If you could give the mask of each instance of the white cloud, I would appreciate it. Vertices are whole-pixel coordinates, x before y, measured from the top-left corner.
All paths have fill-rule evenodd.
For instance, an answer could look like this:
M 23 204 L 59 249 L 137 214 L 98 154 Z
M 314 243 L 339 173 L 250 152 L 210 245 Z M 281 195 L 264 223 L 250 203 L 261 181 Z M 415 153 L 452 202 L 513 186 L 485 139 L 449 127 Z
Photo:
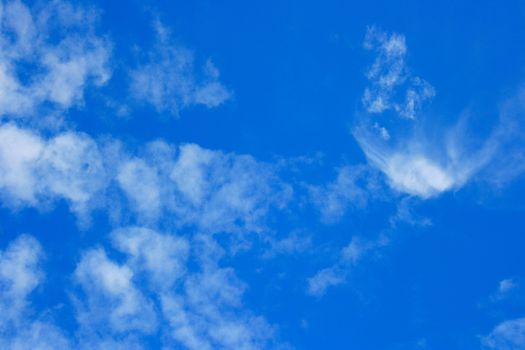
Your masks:
M 455 125 L 446 127 L 435 121 L 428 118 L 418 118 L 422 103 L 435 95 L 434 89 L 424 80 L 411 74 L 405 63 L 407 50 L 404 36 L 397 34 L 387 34 L 375 28 L 369 28 L 364 47 L 375 52 L 377 56 L 368 73 L 371 86 L 365 89 L 363 104 L 367 113 L 359 118 L 353 131 L 354 136 L 370 163 L 386 175 L 389 185 L 396 191 L 425 199 L 438 196 L 444 192 L 459 189 L 499 158 L 506 159 L 505 163 L 520 163 L 517 159 L 511 160 L 522 154 L 516 144 L 523 145 L 523 138 L 510 130 L 509 125 L 519 123 L 519 117 L 507 118 L 504 108 L 501 113 L 499 123 L 484 141 L 476 140 L 473 132 L 466 127 L 468 115 L 462 116 Z M 507 142 L 515 145 L 512 152 L 501 152 Z M 392 109 L 393 114 L 383 114 L 380 122 L 375 115 Z M 490 178 L 502 177 L 503 171 L 494 171 Z M 521 109 L 522 102 L 514 102 L 512 110 Z
M 69 133 L 63 133 L 49 140 L 38 162 L 36 174 L 42 177 L 40 181 L 45 185 L 44 192 L 50 193 L 54 196 L 58 196 L 64 198 L 72 203 L 74 211 L 81 212 L 85 210 L 87 205 L 92 198 L 106 186 L 106 175 L 101 154 L 96 143 L 85 134 L 68 132 Z
M 308 279 L 307 294 L 317 297 L 322 297 L 330 287 L 333 287 L 345 283 L 353 267 L 367 254 L 388 244 L 388 240 L 386 238 L 382 237 L 376 240 L 366 241 L 357 236 L 352 238 L 349 244 L 340 251 L 338 259 L 334 265 L 320 270 L 313 276 Z
M 136 339 L 130 344 L 138 347 L 153 331 L 162 333 L 162 346 L 194 350 L 211 349 L 239 349 L 252 350 L 272 348 L 274 329 L 260 316 L 253 315 L 244 309 L 242 298 L 247 286 L 239 280 L 232 268 L 219 266 L 225 252 L 211 236 L 197 235 L 190 241 L 184 238 L 140 227 L 126 227 L 111 232 L 112 245 L 126 256 L 122 263 L 117 263 L 102 249 L 91 249 L 84 254 L 75 271 L 75 279 L 82 288 L 82 293 L 73 294 L 77 305 L 77 317 L 81 326 L 81 344 L 87 349 L 104 344 L 109 350 L 111 344 L 118 345 L 117 339 Z
M 9 244 L 5 250 L 0 252 L 0 312 L 2 316 L 0 320 L 0 348 L 18 350 L 66 350 L 71 348 L 68 340 L 63 336 L 62 332 L 51 323 L 46 321 L 44 316 L 34 318 L 31 308 L 30 297 L 38 286 L 42 284 L 44 277 L 41 265 L 43 257 L 42 248 L 36 239 L 27 235 L 21 235 Z
M 8 246 L 4 251 L 0 253 L 0 284 L 2 292 L 0 296 L 0 306 L 2 313 L 2 320 L 0 320 L 0 325 L 5 326 L 5 322 L 16 322 L 22 315 L 25 310 L 28 295 L 43 281 L 43 274 L 40 265 L 43 253 L 40 244 L 33 237 L 24 235 L 19 237 Z
M 487 348 L 498 350 L 521 350 L 525 349 L 525 318 L 520 318 L 502 322 L 493 329 L 490 334 L 482 338 L 482 344 Z
M 499 115 L 498 122 L 484 146 L 486 150 L 487 156 L 490 160 L 486 166 L 486 170 L 483 175 L 483 179 L 496 186 L 500 187 L 519 176 L 525 171 L 525 133 L 523 132 L 525 120 L 525 89 L 522 85 L 514 95 L 510 96 L 501 106 Z
M 291 195 L 291 187 L 281 181 L 277 176 L 273 165 L 257 161 L 251 156 L 208 150 L 194 144 L 185 144 L 177 148 L 158 140 L 146 145 L 141 151 L 141 157 L 120 150 L 114 151 L 105 143 L 99 143 L 82 133 L 66 132 L 47 139 L 31 131 L 8 124 L 0 125 L 0 198 L 4 206 L 16 208 L 27 206 L 41 207 L 46 204 L 58 200 L 66 200 L 73 212 L 83 220 L 87 220 L 92 209 L 105 208 L 112 212 L 116 206 L 126 209 L 126 198 L 132 213 L 138 217 L 132 222 L 153 223 L 166 219 L 178 226 L 194 226 L 205 232 L 262 232 L 265 217 L 272 208 L 282 208 L 288 201 Z M 108 143 L 119 143 L 114 139 Z
M 192 52 L 171 42 L 168 31 L 162 24 L 156 21 L 157 41 L 156 46 L 148 55 L 146 60 L 142 65 L 131 71 L 130 76 L 131 81 L 130 90 L 133 96 L 154 106 L 158 112 L 169 112 L 177 116 L 181 110 L 194 105 L 201 105 L 211 108 L 219 106 L 231 97 L 232 93 L 219 81 L 219 71 L 210 59 L 202 67 L 200 74 L 195 68 L 195 59 Z
M 132 159 L 123 163 L 120 168 L 117 177 L 118 184 L 122 189 L 131 202 L 135 210 L 146 218 L 157 218 L 160 213 L 161 201 L 160 186 L 160 182 L 155 168 L 151 167 L 144 161 L 140 159 Z
M 47 140 L 29 130 L 19 128 L 11 124 L 0 125 L 0 196 L 4 205 L 18 207 L 26 205 L 37 206 L 46 201 L 60 198 L 68 201 L 73 211 L 80 215 L 86 214 L 91 202 L 100 191 L 105 187 L 106 177 L 101 155 L 95 142 L 86 135 L 79 133 L 63 133 Z
M 320 211 L 323 221 L 330 223 L 336 222 L 351 208 L 363 208 L 371 195 L 373 195 L 375 184 L 375 176 L 366 166 L 345 166 L 337 170 L 337 178 L 325 186 L 310 186 L 309 190 L 312 201 Z
M 347 274 L 347 271 L 341 269 L 337 267 L 329 267 L 323 269 L 319 271 L 312 277 L 308 279 L 308 286 L 307 293 L 313 296 L 320 297 L 324 295 L 329 287 L 336 286 L 345 282 Z
M 502 294 L 506 294 L 517 287 L 517 284 L 511 279 L 504 279 L 500 281 L 498 285 L 498 293 Z
M 413 207 L 419 202 L 417 198 L 411 197 L 405 197 L 400 200 L 397 204 L 397 210 L 395 214 L 389 218 L 390 224 L 393 228 L 400 223 L 406 223 L 410 225 L 423 227 L 432 225 L 432 222 L 429 218 L 420 216 L 416 214 Z
M 0 347 L 4 349 L 19 350 L 68 350 L 73 348 L 71 343 L 68 338 L 66 338 L 61 330 L 51 324 L 36 321 L 34 322 L 30 322 L 26 327 L 21 327 L 16 331 L 16 335 L 9 338 L 4 338 L 0 339 Z
M 298 253 L 302 253 L 308 250 L 312 247 L 312 238 L 310 234 L 301 230 L 296 230 L 291 233 L 283 238 L 279 239 L 276 239 L 272 237 L 266 238 L 269 244 L 269 248 L 264 252 L 263 257 L 266 258 L 270 258 L 278 255 L 282 255 L 286 254 L 289 255 Z
M 82 287 L 84 297 L 79 298 L 76 302 L 78 310 L 77 319 L 82 326 L 89 331 L 105 334 L 103 329 L 108 329 L 116 334 L 132 331 L 148 334 L 156 330 L 157 320 L 153 306 L 136 286 L 133 280 L 134 272 L 127 266 L 118 264 L 108 258 L 106 252 L 101 249 L 94 249 L 85 253 L 78 265 L 74 274 L 76 282 Z
M 376 52 L 376 58 L 367 73 L 367 77 L 372 84 L 364 90 L 362 101 L 367 111 L 374 114 L 381 113 L 391 109 L 395 110 L 401 116 L 408 119 L 415 119 L 421 103 L 427 99 L 432 98 L 435 94 L 434 88 L 421 78 L 412 76 L 406 66 L 406 58 L 407 50 L 405 36 L 396 33 L 390 34 L 385 33 L 374 27 L 370 27 L 367 31 L 364 44 L 365 49 Z M 405 87 L 405 95 L 403 101 L 398 101 L 396 90 L 401 87 Z
M 183 344 L 189 349 L 193 350 L 222 348 L 227 349 L 240 349 L 251 350 L 272 348 L 272 339 L 274 335 L 274 329 L 261 317 L 252 315 L 248 312 L 242 310 L 242 295 L 247 287 L 236 276 L 232 268 L 219 267 L 219 261 L 223 254 L 222 250 L 214 240 L 205 236 L 198 236 L 194 241 L 195 253 L 198 259 L 199 270 L 187 278 L 184 283 L 184 291 L 182 295 L 173 294 L 162 296 L 162 309 L 171 327 L 171 333 L 175 339 Z
M 28 131 L 20 129 L 12 125 L 5 125 L 0 128 L 0 188 L 7 199 L 16 202 L 27 202 L 32 203 L 36 202 L 35 193 L 36 184 L 38 180 L 35 176 L 35 171 L 36 163 L 44 147 L 42 140 L 39 137 Z
M 92 12 L 61 1 L 54 1 L 40 7 L 31 8 L 19 1 L 5 1 L 0 12 L 0 21 L 3 25 L 0 31 L 0 116 L 14 117 L 33 115 L 36 108 L 46 103 L 51 103 L 55 108 L 67 109 L 76 104 L 82 103 L 85 89 L 90 84 L 97 86 L 105 84 L 111 73 L 108 66 L 110 48 L 107 41 L 93 34 L 96 15 Z
M 126 253 L 129 257 L 129 264 L 136 270 L 148 273 L 152 282 L 156 289 L 163 290 L 167 290 L 173 287 L 176 281 L 184 275 L 186 271 L 186 266 L 189 253 L 189 243 L 185 239 L 171 235 L 160 234 L 152 230 L 139 227 L 131 227 L 129 228 L 116 230 L 111 235 L 114 246 L 120 251 Z
M 193 225 L 206 232 L 219 232 L 260 231 L 262 227 L 262 220 L 271 208 L 283 206 L 289 198 L 291 189 L 277 178 L 271 165 L 259 162 L 249 156 L 224 153 L 205 149 L 195 144 L 186 144 L 179 147 L 177 157 L 169 153 L 167 157 L 161 157 L 156 160 L 134 160 L 130 163 L 125 163 L 118 176 L 120 186 L 133 203 L 144 201 L 140 206 L 135 204 L 134 209 L 140 215 L 146 216 L 156 212 L 160 205 L 160 211 L 176 220 L 176 225 Z M 160 147 L 170 149 L 168 145 Z M 158 191 L 162 188 L 162 194 Z
M 401 151 L 390 154 L 373 149 L 374 145 L 367 144 L 365 140 L 361 140 L 360 144 L 370 161 L 388 176 L 391 186 L 399 191 L 426 198 L 434 196 L 452 188 L 455 186 L 460 186 L 466 179 L 455 177 L 457 173 L 454 169 L 447 169 L 442 165 L 431 159 L 424 153 L 419 153 L 411 154 L 405 151 Z
M 499 281 L 497 291 L 490 296 L 490 300 L 493 302 L 499 302 L 511 297 L 516 294 L 519 289 L 518 283 L 514 279 L 507 278 Z

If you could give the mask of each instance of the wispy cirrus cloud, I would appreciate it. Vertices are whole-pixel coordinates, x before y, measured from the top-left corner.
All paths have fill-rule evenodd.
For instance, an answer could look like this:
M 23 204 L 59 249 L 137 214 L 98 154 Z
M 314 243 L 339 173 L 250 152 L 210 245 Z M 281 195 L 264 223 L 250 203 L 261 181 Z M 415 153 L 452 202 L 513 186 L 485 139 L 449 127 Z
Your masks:
M 313 276 L 308 279 L 307 293 L 312 296 L 317 297 L 323 297 L 329 288 L 346 283 L 347 279 L 350 274 L 353 267 L 368 254 L 388 244 L 388 240 L 384 237 L 381 237 L 376 240 L 365 240 L 357 236 L 352 238 L 349 244 L 342 249 L 337 260 L 334 265 L 321 269 Z
M 438 196 L 442 193 L 460 188 L 482 172 L 485 180 L 492 181 L 511 173 L 518 174 L 521 170 L 495 170 L 493 164 L 505 158 L 505 162 L 517 163 L 515 159 L 523 154 L 517 146 L 523 144 L 523 137 L 520 132 L 509 126 L 520 122 L 521 117 L 508 114 L 522 109 L 523 104 L 519 96 L 510 98 L 504 105 L 491 132 L 487 135 L 479 135 L 468 127 L 469 116 L 465 115 L 459 118 L 455 124 L 447 127 L 434 120 L 423 115 L 423 103 L 434 97 L 436 91 L 429 83 L 413 74 L 406 64 L 407 46 L 405 36 L 396 33 L 388 34 L 372 26 L 367 32 L 365 40 L 365 48 L 375 53 L 376 57 L 367 74 L 370 85 L 365 90 L 362 100 L 366 113 L 360 115 L 353 130 L 353 134 L 371 164 L 384 174 L 390 186 L 396 191 L 425 199 Z
M 335 223 L 341 218 L 352 208 L 362 209 L 371 198 L 375 197 L 379 187 L 377 176 L 372 169 L 364 165 L 357 166 L 344 166 L 338 169 L 336 177 L 334 180 L 322 186 L 309 185 L 308 189 L 311 201 L 318 209 L 321 215 L 321 219 L 326 223 Z

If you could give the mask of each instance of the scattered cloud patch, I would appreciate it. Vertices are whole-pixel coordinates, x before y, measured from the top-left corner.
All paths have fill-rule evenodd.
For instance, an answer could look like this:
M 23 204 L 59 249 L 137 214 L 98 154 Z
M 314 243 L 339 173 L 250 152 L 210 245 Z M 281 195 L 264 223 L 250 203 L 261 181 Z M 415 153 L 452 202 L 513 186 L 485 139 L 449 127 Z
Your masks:
M 44 350 L 59 349 L 70 349 L 70 343 L 60 330 L 56 327 L 43 316 L 35 318 L 31 305 L 30 298 L 36 288 L 44 282 L 44 273 L 41 266 L 44 255 L 40 243 L 30 235 L 21 235 L 0 252 L 0 310 L 2 314 L 0 321 L 0 347 L 4 349 L 40 349 Z
M 105 187 L 106 177 L 101 154 L 96 143 L 85 134 L 68 132 L 60 134 L 47 140 L 28 129 L 23 129 L 10 124 L 0 125 L 0 196 L 4 205 L 15 207 L 32 206 L 38 206 L 55 199 L 63 199 L 70 203 L 73 211 L 82 216 L 86 213 L 96 195 Z
M 111 246 L 125 258 L 118 261 L 110 256 L 108 249 L 100 247 L 90 248 L 83 252 L 71 278 L 76 286 L 69 291 L 74 307 L 78 328 L 67 333 L 56 326 L 52 319 L 53 309 L 43 310 L 38 317 L 34 316 L 31 294 L 43 281 L 43 273 L 40 266 L 43 254 L 40 244 L 31 236 L 21 236 L 12 242 L 0 255 L 0 305 L 3 315 L 0 325 L 0 346 L 11 349 L 144 349 L 152 338 L 162 334 L 158 340 L 162 347 L 193 350 L 202 349 L 238 349 L 255 350 L 282 347 L 276 339 L 276 329 L 261 316 L 255 315 L 245 309 L 242 298 L 247 286 L 239 280 L 232 267 L 220 266 L 225 252 L 211 236 L 197 235 L 190 239 L 141 227 L 123 227 L 111 233 Z
M 1 26 L 0 35 L 0 117 L 17 117 L 32 116 L 46 103 L 60 110 L 66 110 L 74 105 L 82 104 L 85 90 L 91 85 L 96 86 L 104 85 L 112 75 L 109 63 L 111 47 L 107 40 L 97 35 L 95 29 L 97 16 L 95 12 L 61 1 L 52 1 L 43 6 L 30 7 L 19 1 L 6 1 L 1 5 L 0 18 Z
M 133 271 L 127 266 L 116 263 L 109 258 L 103 249 L 94 249 L 85 253 L 78 265 L 74 274 L 75 281 L 81 286 L 83 292 L 77 302 L 77 319 L 80 325 L 90 332 L 101 333 L 106 329 L 117 334 L 132 331 L 148 334 L 156 330 L 157 321 L 152 303 L 147 300 L 133 280 Z
M 134 209 L 139 216 L 150 216 L 158 211 L 174 218 L 179 225 L 194 225 L 204 232 L 260 232 L 263 228 L 262 221 L 271 208 L 282 208 L 288 201 L 292 193 L 291 187 L 282 182 L 276 175 L 272 165 L 259 162 L 250 156 L 208 150 L 194 144 L 183 144 L 177 150 L 177 154 L 151 161 L 134 159 L 129 162 L 125 162 L 118 175 L 119 185 L 132 203 Z M 162 148 L 171 148 L 165 143 Z
M 155 27 L 157 34 L 157 42 L 154 49 L 148 53 L 143 63 L 131 71 L 130 76 L 131 83 L 130 88 L 131 94 L 137 99 L 152 105 L 160 113 L 167 112 L 177 116 L 181 110 L 196 105 L 200 105 L 210 108 L 216 107 L 222 104 L 232 96 L 232 92 L 220 82 L 220 72 L 210 58 L 199 70 L 195 68 L 194 54 L 189 50 L 173 43 L 167 28 L 157 21 Z
M 498 350 L 518 350 L 525 349 L 525 318 L 520 318 L 502 322 L 493 329 L 490 334 L 482 338 L 482 345 L 486 348 Z
M 324 186 L 309 186 L 309 192 L 311 200 L 318 209 L 321 215 L 322 220 L 326 223 L 333 223 L 341 219 L 348 210 L 352 208 L 363 208 L 369 199 L 373 196 L 377 189 L 377 183 L 375 173 L 365 166 L 345 166 L 338 169 L 336 179 Z
M 205 232 L 263 232 L 265 215 L 273 208 L 284 208 L 292 194 L 292 188 L 279 178 L 273 165 L 257 161 L 251 156 L 204 149 L 196 144 L 184 144 L 176 147 L 159 140 L 148 144 L 144 148 L 144 157 L 123 150 L 111 151 L 106 143 L 100 143 L 82 133 L 66 132 L 47 138 L 27 129 L 17 127 L 12 124 L 0 125 L 0 196 L 5 207 L 22 208 L 26 206 L 41 207 L 56 200 L 65 200 L 81 220 L 89 220 L 89 214 L 93 209 L 121 207 L 127 203 L 137 222 L 150 223 L 167 220 L 178 226 L 194 226 Z M 116 139 L 108 143 L 119 143 Z
M 340 251 L 338 260 L 334 265 L 322 269 L 306 281 L 308 282 L 307 293 L 312 296 L 319 297 L 324 296 L 329 288 L 345 283 L 353 267 L 367 254 L 375 250 L 388 244 L 388 240 L 385 238 L 380 238 L 374 241 L 366 241 L 358 237 L 353 237 L 349 244 Z
M 424 80 L 416 76 L 412 76 L 406 65 L 406 57 L 407 51 L 406 40 L 404 36 L 396 33 L 388 34 L 375 27 L 368 27 L 364 43 L 364 48 L 375 53 L 376 57 L 366 75 L 370 82 L 370 86 L 365 89 L 362 99 L 363 104 L 368 112 L 374 114 L 382 113 L 390 109 L 395 110 L 402 118 L 414 119 L 421 104 L 426 100 L 432 98 L 435 94 L 434 88 Z M 398 90 L 402 87 L 406 88 L 404 98 L 399 102 Z M 383 134 L 388 130 L 382 128 Z

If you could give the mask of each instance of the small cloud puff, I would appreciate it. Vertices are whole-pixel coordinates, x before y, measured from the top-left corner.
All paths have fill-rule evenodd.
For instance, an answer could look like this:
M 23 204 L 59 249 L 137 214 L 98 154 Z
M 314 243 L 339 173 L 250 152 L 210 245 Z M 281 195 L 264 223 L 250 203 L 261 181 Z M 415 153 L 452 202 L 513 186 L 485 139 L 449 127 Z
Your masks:
M 219 79 L 220 72 L 209 58 L 202 68 L 202 73 L 198 73 L 195 69 L 195 61 L 193 53 L 187 49 L 171 42 L 167 28 L 156 21 L 157 43 L 154 49 L 148 53 L 145 62 L 130 72 L 130 91 L 135 98 L 150 104 L 159 112 L 168 112 L 177 116 L 181 110 L 194 105 L 202 105 L 208 108 L 216 107 L 222 104 L 232 96 L 232 92 L 223 85 Z
M 485 336 L 481 340 L 483 346 L 490 349 L 501 350 L 514 350 L 525 349 L 525 318 L 520 318 L 518 319 L 508 320 L 501 323 L 494 328 L 489 335 Z
M 349 244 L 341 250 L 338 260 L 334 265 L 320 270 L 312 277 L 307 280 L 308 283 L 307 292 L 310 296 L 320 297 L 324 296 L 327 290 L 332 287 L 345 283 L 349 275 L 352 268 L 367 254 L 387 245 L 389 241 L 385 238 L 381 237 L 376 240 L 372 240 L 368 241 L 364 240 L 359 237 L 353 237 Z

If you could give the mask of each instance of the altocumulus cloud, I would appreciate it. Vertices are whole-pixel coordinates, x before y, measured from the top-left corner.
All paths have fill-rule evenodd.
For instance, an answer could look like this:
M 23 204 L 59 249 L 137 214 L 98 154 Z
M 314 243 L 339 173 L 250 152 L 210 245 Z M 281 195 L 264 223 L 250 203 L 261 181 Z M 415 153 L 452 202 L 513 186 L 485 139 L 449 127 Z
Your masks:
M 276 328 L 262 316 L 253 313 L 244 306 L 243 296 L 248 286 L 238 278 L 235 270 L 223 263 L 224 257 L 232 253 L 218 244 L 215 234 L 230 235 L 240 244 L 250 240 L 250 235 L 267 233 L 265 219 L 270 211 L 284 209 L 292 195 L 292 188 L 278 177 L 275 165 L 258 161 L 251 156 L 206 149 L 195 144 L 173 145 L 159 139 L 131 150 L 120 140 L 109 137 L 97 139 L 82 132 L 65 130 L 57 116 L 83 104 L 87 90 L 107 85 L 113 72 L 110 65 L 112 46 L 109 39 L 96 33 L 98 12 L 59 1 L 32 8 L 16 0 L 1 4 L 0 57 L 0 167 L 0 198 L 3 206 L 18 211 L 25 208 L 52 209 L 57 202 L 65 203 L 84 229 L 89 227 L 91 214 L 96 210 L 106 213 L 115 230 L 109 234 L 109 240 L 81 250 L 70 278 L 72 286 L 64 286 L 70 298 L 76 329 L 64 329 L 54 317 L 53 306 L 37 306 L 32 298 L 47 291 L 45 264 L 44 249 L 35 237 L 22 234 L 0 252 L 0 305 L 3 315 L 0 325 L 0 347 L 15 349 L 144 349 L 156 342 L 159 346 L 189 349 L 251 349 L 280 348 Z M 219 71 L 210 59 L 196 70 L 192 51 L 172 43 L 167 28 L 156 22 L 157 45 L 137 62 L 124 68 L 129 74 L 129 90 L 135 100 L 149 103 L 159 112 L 177 113 L 190 106 L 217 107 L 231 97 L 231 92 L 219 80 Z M 21 66 L 29 69 L 28 78 L 19 74 Z M 47 124 L 42 120 L 44 115 L 53 115 Z M 159 226 L 169 228 L 161 232 Z
M 292 188 L 276 175 L 276 169 L 270 164 L 259 162 L 249 156 L 204 149 L 194 144 L 184 144 L 177 147 L 162 141 L 155 141 L 144 146 L 143 156 L 131 154 L 123 150 L 118 140 L 107 140 L 101 145 L 85 134 L 76 132 L 63 132 L 47 139 L 32 130 L 20 128 L 12 124 L 0 125 L 0 193 L 4 206 L 15 208 L 30 206 L 40 207 L 58 200 L 65 200 L 81 220 L 88 219 L 91 209 L 112 208 L 118 212 L 127 208 L 134 214 L 139 222 L 153 223 L 170 215 L 179 225 L 192 225 L 209 232 L 245 230 L 255 232 L 263 230 L 261 224 L 267 212 L 272 208 L 282 208 L 292 196 Z
M 108 63 L 111 47 L 107 40 L 95 34 L 95 26 L 97 19 L 96 12 L 84 9 L 63 1 L 52 1 L 43 6 L 31 8 L 19 1 L 9 1 L 0 3 L 0 116 L 21 117 L 34 116 L 45 103 L 50 103 L 60 110 L 66 110 L 75 104 L 82 103 L 85 89 L 88 85 L 100 86 L 106 84 L 111 75 Z M 29 80 L 19 75 L 21 65 L 31 71 Z
M 34 236 L 19 235 L 0 251 L 0 347 L 11 349 L 141 349 L 155 347 L 197 350 L 226 349 L 254 350 L 288 348 L 279 341 L 278 328 L 262 315 L 249 309 L 245 299 L 249 286 L 229 263 L 239 247 L 247 247 L 260 237 L 272 247 L 263 257 L 304 252 L 313 245 L 313 239 L 297 229 L 284 239 L 277 239 L 267 225 L 269 215 L 288 210 L 296 187 L 279 177 L 279 166 L 247 155 L 206 148 L 193 143 L 173 144 L 164 140 L 154 140 L 133 148 L 117 137 L 98 137 L 59 127 L 44 129 L 38 120 L 46 114 L 65 115 L 70 108 L 84 105 L 89 90 L 110 84 L 112 43 L 106 36 L 97 34 L 98 12 L 58 1 L 32 8 L 18 1 L 8 1 L 0 6 L 0 199 L 3 206 L 16 211 L 26 208 L 50 209 L 63 201 L 84 227 L 89 227 L 92 212 L 101 211 L 111 226 L 95 244 L 79 248 L 69 275 L 67 288 L 74 326 L 66 330 L 54 316 L 53 307 L 39 305 L 36 297 L 48 289 L 45 249 Z M 336 223 L 350 209 L 360 209 L 384 194 L 378 175 L 382 173 L 392 190 L 425 200 L 462 187 L 480 173 L 498 185 L 523 171 L 523 152 L 514 152 L 502 162 L 513 166 L 497 166 L 505 149 L 518 149 L 525 139 L 516 126 L 524 104 L 521 91 L 502 108 L 499 123 L 487 139 L 472 146 L 464 141 L 466 120 L 460 119 L 456 125 L 441 129 L 437 142 L 425 133 L 435 125 L 420 116 L 437 93 L 431 84 L 408 70 L 406 38 L 400 34 L 388 34 L 373 27 L 368 29 L 363 47 L 376 56 L 365 74 L 369 82 L 361 98 L 363 110 L 352 131 L 369 163 L 338 167 L 333 181 L 319 185 L 306 185 L 305 198 L 318 209 L 323 223 Z M 219 70 L 210 59 L 198 64 L 192 51 L 174 43 L 169 30 L 158 21 L 154 23 L 156 43 L 124 67 L 132 103 L 151 105 L 156 112 L 176 115 L 193 106 L 216 108 L 232 98 L 232 91 L 222 83 Z M 332 287 L 346 283 L 355 266 L 389 243 L 381 234 L 376 240 L 355 235 L 345 247 L 338 248 L 334 261 L 306 279 L 306 293 L 320 298 Z M 514 349 L 524 347 L 523 319 L 505 320 L 481 341 L 487 348 Z M 416 222 L 405 207 L 402 201 L 396 220 Z M 20 67 L 28 67 L 28 77 L 20 74 Z
M 242 296 L 247 286 L 238 279 L 233 269 L 218 265 L 225 251 L 209 236 L 197 235 L 189 239 L 140 227 L 123 227 L 110 234 L 113 248 L 123 253 L 126 258 L 122 263 L 110 258 L 104 248 L 92 248 L 83 253 L 72 276 L 78 287 L 71 293 L 79 328 L 74 337 L 62 330 L 45 313 L 35 318 L 35 312 L 31 308 L 31 295 L 44 281 L 44 274 L 41 268 L 43 253 L 40 244 L 31 236 L 21 236 L 14 241 L 0 254 L 0 282 L 3 291 L 0 301 L 3 313 L 0 329 L 0 343 L 5 348 L 28 349 L 118 349 L 123 348 L 142 349 L 152 337 L 163 334 L 163 346 L 182 346 L 187 349 L 245 349 L 280 348 L 279 344 L 274 342 L 275 330 L 264 318 L 243 310 Z M 192 262 L 199 267 L 190 271 L 186 266 Z

